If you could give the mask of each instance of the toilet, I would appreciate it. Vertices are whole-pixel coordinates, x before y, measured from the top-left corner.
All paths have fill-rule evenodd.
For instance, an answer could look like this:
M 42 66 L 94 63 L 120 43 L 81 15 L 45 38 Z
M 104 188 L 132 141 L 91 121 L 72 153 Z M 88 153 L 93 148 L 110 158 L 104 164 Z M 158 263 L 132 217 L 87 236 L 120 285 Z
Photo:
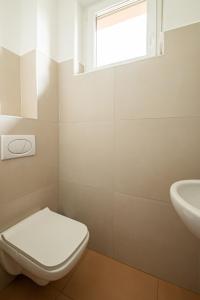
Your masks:
M 87 228 L 84 224 L 68 218 L 52 211 L 48 208 L 45 208 L 23 220 L 15 225 L 0 233 L 0 259 L 1 263 L 8 273 L 12 275 L 16 275 L 23 274 L 30 278 L 39 285 L 47 285 L 49 282 L 57 280 L 65 276 L 77 263 L 87 246 L 89 238 L 89 233 Z

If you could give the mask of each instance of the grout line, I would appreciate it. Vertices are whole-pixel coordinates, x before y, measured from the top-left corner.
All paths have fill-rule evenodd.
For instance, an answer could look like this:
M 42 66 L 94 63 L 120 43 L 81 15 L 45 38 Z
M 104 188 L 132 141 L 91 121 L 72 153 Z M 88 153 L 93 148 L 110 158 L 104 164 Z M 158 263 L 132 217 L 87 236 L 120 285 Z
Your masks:
M 112 72 L 113 80 L 112 84 L 113 94 L 113 119 L 113 132 L 112 151 L 113 151 L 112 158 L 112 191 L 113 189 L 112 196 L 112 226 L 111 230 L 112 236 L 112 253 L 113 257 L 116 257 L 117 255 L 115 239 L 115 202 L 116 204 L 115 197 L 116 177 L 116 167 L 117 169 L 116 160 L 116 155 L 117 135 L 117 121 L 116 123 L 117 118 L 117 114 L 116 95 L 116 91 L 115 87 L 116 83 L 116 70 L 117 69 L 113 68 L 113 74 Z
M 103 256 L 103 257 L 113 261 L 113 263 L 114 263 L 125 266 L 127 268 L 130 270 L 130 269 L 134 271 L 136 271 L 145 275 L 154 279 L 158 280 L 160 279 L 151 273 L 149 273 L 143 270 L 128 264 L 129 263 L 123 262 L 114 257 L 109 256 L 101 253 L 96 250 L 94 250 L 90 248 L 88 248 L 88 250 L 94 252 L 98 255 Z
M 200 117 L 200 115 L 198 115 L 192 116 L 194 115 L 189 116 L 185 115 L 187 116 L 182 115 L 184 116 L 157 116 L 139 117 L 121 118 L 116 118 L 113 120 L 86 120 L 82 121 L 78 120 L 74 121 L 69 121 L 61 120 L 57 123 L 61 124 L 59 125 L 64 124 L 76 124 L 93 123 L 110 123 L 124 121 L 132 121 L 149 120 L 158 120 L 175 119 L 199 119 Z
M 129 196 L 133 198 L 136 198 L 147 201 L 150 201 L 162 204 L 166 206 L 170 206 L 170 199 L 169 201 L 161 200 L 155 198 L 149 197 L 143 197 L 138 195 L 134 195 L 130 193 L 121 192 L 116 190 L 115 191 L 113 186 L 113 189 L 109 189 L 101 186 L 93 186 L 89 184 L 83 184 L 67 180 L 63 178 L 60 178 L 60 182 L 66 182 L 70 184 L 74 184 L 79 186 L 81 187 L 85 187 L 97 190 L 101 190 L 105 192 L 116 194 L 124 195 Z
M 58 300 L 60 296 L 62 296 L 66 297 L 67 300 L 69 299 L 72 300 L 76 300 L 72 298 L 65 294 L 61 291 L 60 290 L 58 294 L 55 299 L 56 300 Z
M 157 278 L 157 283 L 156 296 L 156 300 L 160 300 L 158 299 L 159 295 L 159 284 L 160 280 L 158 279 Z
M 84 121 L 61 121 L 59 122 L 59 126 L 75 124 L 113 124 L 114 121 L 112 120 L 88 120 Z
M 62 291 L 60 291 L 60 295 L 61 295 L 67 298 L 67 299 L 74 300 L 76 299 L 72 298 L 70 298 L 72 297 L 66 294 Z M 59 298 L 55 299 L 57 300 Z
M 131 121 L 148 120 L 157 120 L 174 119 L 199 119 L 200 117 L 200 115 L 196 115 L 192 116 L 194 115 L 189 116 L 185 115 L 181 116 L 172 116 L 168 115 L 170 116 L 152 116 L 142 117 L 138 117 L 122 118 L 118 119 L 118 121 Z
M 60 291 L 59 294 L 60 294 L 56 299 L 56 300 L 60 299 L 58 298 L 60 295 L 66 297 L 67 300 L 69 299 L 72 300 L 76 300 L 73 298 L 70 297 L 72 296 L 69 296 L 64 293 L 62 292 L 64 291 Z

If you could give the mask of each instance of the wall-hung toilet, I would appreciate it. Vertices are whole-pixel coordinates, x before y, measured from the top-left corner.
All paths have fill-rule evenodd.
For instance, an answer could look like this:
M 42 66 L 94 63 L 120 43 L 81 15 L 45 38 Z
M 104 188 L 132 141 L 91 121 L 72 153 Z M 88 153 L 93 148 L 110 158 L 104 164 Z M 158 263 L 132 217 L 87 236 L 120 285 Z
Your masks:
M 89 233 L 87 227 L 83 224 L 51 211 L 47 207 L 6 230 L 0 234 L 0 255 L 1 263 L 9 274 L 15 275 L 24 274 L 40 285 L 45 285 L 52 281 L 60 279 L 68 273 L 75 265 L 83 253 L 87 245 L 89 238 Z

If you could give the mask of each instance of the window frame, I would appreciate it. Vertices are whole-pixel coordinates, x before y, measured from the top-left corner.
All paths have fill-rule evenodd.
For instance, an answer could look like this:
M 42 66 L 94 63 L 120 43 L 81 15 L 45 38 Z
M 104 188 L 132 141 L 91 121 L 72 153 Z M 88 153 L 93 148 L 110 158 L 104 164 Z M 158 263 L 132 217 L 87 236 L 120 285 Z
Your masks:
M 85 71 L 90 71 L 124 63 L 137 60 L 155 56 L 163 54 L 163 36 L 162 32 L 163 14 L 163 0 L 147 0 L 147 55 L 135 58 L 134 57 L 130 60 L 125 60 L 117 62 L 113 64 L 108 64 L 101 67 L 97 67 L 97 50 L 96 31 L 97 25 L 96 23 L 97 17 L 105 11 L 112 10 L 114 11 L 117 7 L 122 6 L 125 4 L 133 3 L 138 4 L 146 0 L 105 0 L 93 5 L 88 8 L 85 13 L 86 24 L 84 36 L 86 42 L 84 48 Z

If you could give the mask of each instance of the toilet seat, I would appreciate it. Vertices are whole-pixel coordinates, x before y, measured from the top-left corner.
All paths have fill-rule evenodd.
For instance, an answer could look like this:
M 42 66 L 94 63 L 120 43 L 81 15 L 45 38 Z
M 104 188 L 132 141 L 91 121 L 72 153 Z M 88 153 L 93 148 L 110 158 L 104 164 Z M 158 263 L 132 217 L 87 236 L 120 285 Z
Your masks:
M 67 273 L 76 263 L 82 254 L 86 247 L 89 239 L 89 233 L 87 227 L 83 224 L 53 212 L 46 208 L 45 208 L 1 233 L 0 240 L 0 247 L 22 267 L 26 271 L 46 281 L 51 281 L 59 279 Z

